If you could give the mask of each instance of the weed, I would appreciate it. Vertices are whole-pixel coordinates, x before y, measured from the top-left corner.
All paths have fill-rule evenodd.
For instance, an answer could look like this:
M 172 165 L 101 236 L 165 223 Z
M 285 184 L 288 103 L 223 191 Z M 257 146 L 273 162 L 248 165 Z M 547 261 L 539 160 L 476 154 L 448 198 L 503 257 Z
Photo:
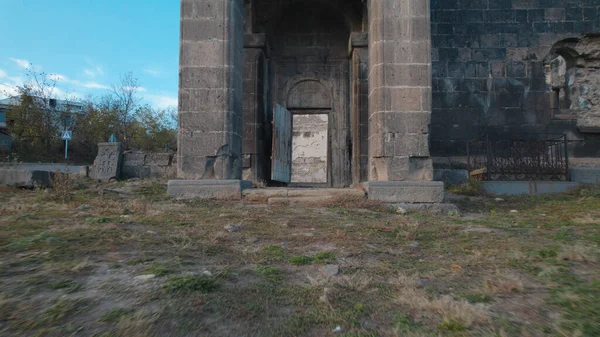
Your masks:
M 71 175 L 66 168 L 64 173 L 60 170 L 55 171 L 53 179 L 51 177 L 51 183 L 53 187 L 53 192 L 56 198 L 60 200 L 64 203 L 66 201 L 71 198 L 71 194 L 75 188 L 75 184 Z
M 155 182 L 150 185 L 145 185 L 141 187 L 135 192 L 136 196 L 141 197 L 152 200 L 158 200 L 163 199 L 167 197 L 167 192 L 165 184 L 156 182 Z
M 91 218 L 86 218 L 86 222 L 93 223 L 107 223 L 111 221 L 111 219 L 107 217 L 89 217 Z
M 285 255 L 284 248 L 280 246 L 276 245 L 267 245 L 263 248 L 262 257 L 268 262 L 274 262 L 281 261 L 285 259 Z
M 490 295 L 477 293 L 472 293 L 474 294 L 466 294 L 462 296 L 462 297 L 470 303 L 488 303 L 493 301 L 493 299 Z
M 54 304 L 44 310 L 40 314 L 40 323 L 48 325 L 53 325 L 59 323 L 68 317 L 76 314 L 82 311 L 89 303 L 87 300 L 81 299 L 66 299 L 62 298 L 55 301 Z
M 462 185 L 454 186 L 450 186 L 448 189 L 450 192 L 461 195 L 470 196 L 481 196 L 485 194 L 485 190 L 481 181 L 471 180 L 467 183 Z
M 313 263 L 314 258 L 307 256 L 293 256 L 288 259 L 288 262 L 294 265 L 309 265 Z
M 51 235 L 45 232 L 43 232 L 27 237 L 23 237 L 12 240 L 9 244 L 5 246 L 6 249 L 14 251 L 20 251 L 25 250 L 29 248 L 33 245 L 43 243 L 53 243 L 62 242 L 62 239 Z
M 461 322 L 459 322 L 451 320 L 446 320 L 437 326 L 438 330 L 442 331 L 453 332 L 457 332 L 466 330 L 468 328 Z
M 327 251 L 325 252 L 319 252 L 315 254 L 314 258 L 314 262 L 318 264 L 326 264 L 333 263 L 335 260 L 335 254 L 332 252 Z
M 146 275 L 147 274 L 153 274 L 157 276 L 157 277 L 161 277 L 171 273 L 171 271 L 168 267 L 163 264 L 158 263 L 154 262 L 149 268 L 145 270 Z
M 107 323 L 116 323 L 120 321 L 122 317 L 131 313 L 131 309 L 117 308 L 112 309 L 112 310 L 105 313 L 101 315 L 99 321 Z
M 196 292 L 200 292 L 207 293 L 216 290 L 219 286 L 218 282 L 214 279 L 209 277 L 204 276 L 186 275 L 182 275 L 178 276 L 173 276 L 167 279 L 165 286 L 168 290 L 173 291 Z
M 279 282 L 283 280 L 283 274 L 280 269 L 271 266 L 257 265 L 255 269 L 255 272 L 261 277 L 267 281 L 274 283 L 275 283 Z
M 79 291 L 82 287 L 82 285 L 72 280 L 61 280 L 50 285 L 50 288 L 55 290 L 62 289 L 66 292 L 69 293 L 73 293 Z

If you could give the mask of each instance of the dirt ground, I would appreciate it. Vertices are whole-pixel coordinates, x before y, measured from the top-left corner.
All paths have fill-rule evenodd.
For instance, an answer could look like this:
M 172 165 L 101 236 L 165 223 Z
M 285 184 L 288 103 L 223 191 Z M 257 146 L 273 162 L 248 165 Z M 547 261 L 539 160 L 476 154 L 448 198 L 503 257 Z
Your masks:
M 0 188 L 0 336 L 414 336 L 600 336 L 600 188 L 587 187 L 568 195 L 496 199 L 482 196 L 454 197 L 463 214 L 399 214 L 396 210 L 365 200 L 341 199 L 310 206 L 269 206 L 257 203 L 176 202 L 165 197 L 165 181 L 137 181 L 100 185 L 83 180 L 63 202 L 53 191 Z

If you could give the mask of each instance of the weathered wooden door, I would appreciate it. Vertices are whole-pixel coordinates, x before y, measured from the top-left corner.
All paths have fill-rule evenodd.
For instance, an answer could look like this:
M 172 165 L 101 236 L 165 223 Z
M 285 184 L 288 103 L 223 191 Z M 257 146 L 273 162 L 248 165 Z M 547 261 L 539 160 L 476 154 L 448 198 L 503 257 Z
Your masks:
M 292 116 L 290 112 L 282 106 L 278 104 L 275 105 L 273 117 L 273 138 L 272 161 L 272 180 L 287 183 L 291 183 L 292 153 Z

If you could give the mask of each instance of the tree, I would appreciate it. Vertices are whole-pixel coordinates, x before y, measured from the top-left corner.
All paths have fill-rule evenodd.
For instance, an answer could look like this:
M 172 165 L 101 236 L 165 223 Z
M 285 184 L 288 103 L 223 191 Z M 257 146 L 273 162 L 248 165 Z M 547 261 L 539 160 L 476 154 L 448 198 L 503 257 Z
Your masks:
M 38 151 L 48 154 L 51 152 L 53 142 L 57 139 L 60 115 L 66 111 L 59 112 L 56 108 L 56 79 L 46 73 L 37 71 L 34 67 L 27 69 L 26 74 L 28 81 L 21 86 L 17 86 L 17 90 L 19 94 L 15 99 L 15 104 L 10 107 L 6 118 L 9 123 L 8 128 L 9 132 L 13 138 L 14 146 L 18 147 L 20 153 L 29 153 Z
M 129 144 L 132 131 L 131 128 L 132 123 L 131 122 L 134 117 L 134 113 L 141 100 L 138 94 L 141 90 L 138 79 L 134 77 L 133 72 L 129 72 L 121 76 L 120 83 L 111 86 L 111 94 L 109 98 L 110 105 L 117 113 L 120 124 L 119 131 L 124 148 L 127 149 Z

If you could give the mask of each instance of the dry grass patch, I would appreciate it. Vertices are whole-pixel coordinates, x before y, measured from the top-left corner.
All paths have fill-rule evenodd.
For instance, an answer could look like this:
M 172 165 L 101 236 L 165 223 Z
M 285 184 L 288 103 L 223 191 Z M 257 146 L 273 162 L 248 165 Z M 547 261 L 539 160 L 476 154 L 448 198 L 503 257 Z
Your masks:
M 497 270 L 496 273 L 488 277 L 484 281 L 484 286 L 488 293 L 493 294 L 504 294 L 516 292 L 523 292 L 525 288 L 523 280 L 519 275 L 511 271 L 501 271 Z
M 584 263 L 596 263 L 598 259 L 599 252 L 597 247 L 588 246 L 582 243 L 571 245 L 567 245 L 563 246 L 560 252 L 557 257 L 559 261 L 570 261 Z
M 448 295 L 437 297 L 430 295 L 422 289 L 418 288 L 417 278 L 401 274 L 394 280 L 393 284 L 398 287 L 398 291 L 396 292 L 395 301 L 403 306 L 407 307 L 419 314 L 428 313 L 436 315 L 441 322 L 438 322 L 443 326 L 444 330 L 452 330 L 453 326 L 459 330 L 461 326 L 467 328 L 475 325 L 483 325 L 489 323 L 489 307 L 483 304 L 472 304 L 465 300 L 457 300 Z

